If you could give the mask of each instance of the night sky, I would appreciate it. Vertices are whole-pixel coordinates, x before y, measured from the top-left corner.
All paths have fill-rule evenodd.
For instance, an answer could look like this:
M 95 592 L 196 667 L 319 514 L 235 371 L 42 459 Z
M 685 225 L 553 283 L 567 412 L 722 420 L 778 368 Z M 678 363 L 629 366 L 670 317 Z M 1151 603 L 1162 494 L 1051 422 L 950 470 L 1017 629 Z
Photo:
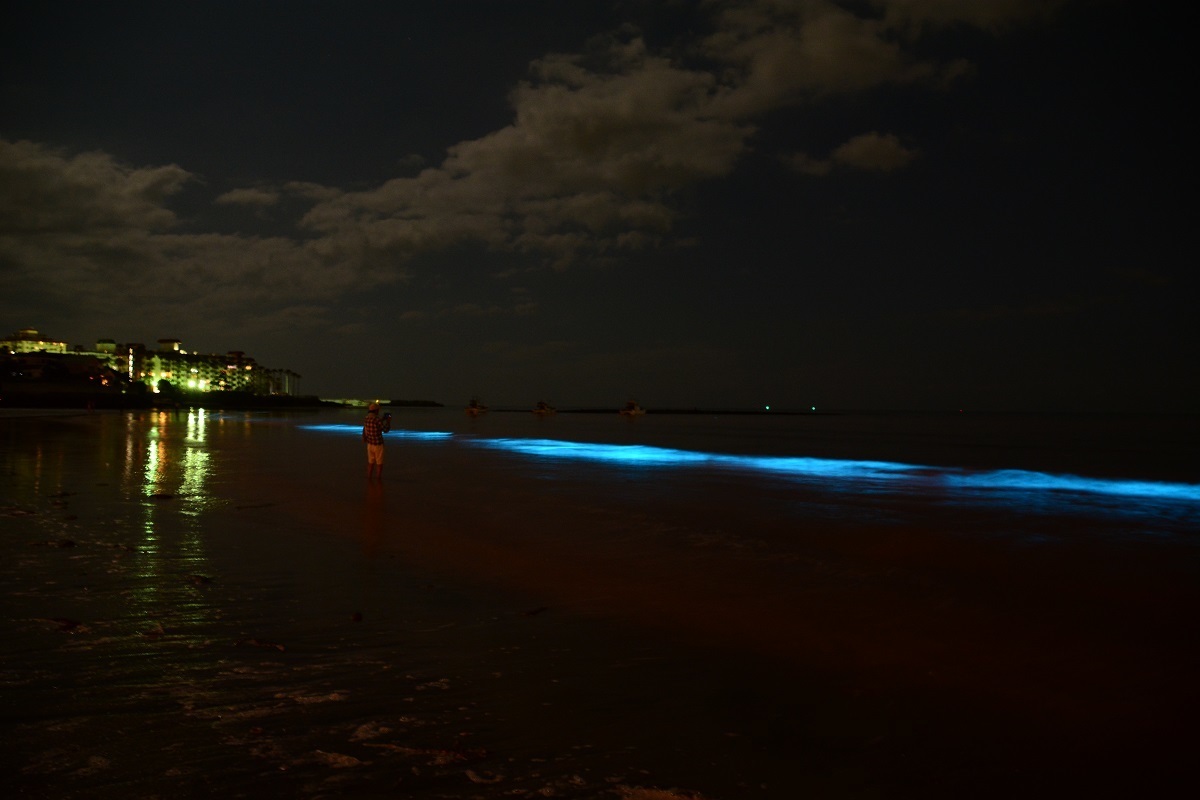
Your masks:
M 633 397 L 648 407 L 1198 412 L 1200 405 L 1195 256 L 1184 262 L 1193 222 L 1190 32 L 1154 4 L 1100 0 L 763 0 L 759 2 L 412 0 L 405 2 L 72 2 L 19 0 L 5 4 L 0 55 L 0 335 L 28 326 L 73 344 L 179 339 L 192 352 L 245 351 L 266 366 L 296 370 L 302 394 L 424 399 L 460 406 L 476 393 L 492 406 L 618 407 Z

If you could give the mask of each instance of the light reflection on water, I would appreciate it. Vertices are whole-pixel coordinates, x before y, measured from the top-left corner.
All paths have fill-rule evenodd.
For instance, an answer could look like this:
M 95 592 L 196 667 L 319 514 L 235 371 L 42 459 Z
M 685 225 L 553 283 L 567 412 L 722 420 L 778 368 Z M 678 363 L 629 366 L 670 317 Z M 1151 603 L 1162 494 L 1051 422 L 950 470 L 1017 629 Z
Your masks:
M 141 441 L 145 441 L 146 454 L 143 467 L 141 493 L 147 497 L 178 496 L 192 507 L 203 507 L 210 499 L 208 485 L 212 476 L 213 469 L 207 444 L 209 420 L 204 409 L 191 409 L 182 423 L 174 413 L 160 412 L 150 417 L 148 429 L 143 430 L 131 419 L 126 431 L 126 448 L 127 458 L 136 451 Z M 126 475 L 130 474 L 131 464 L 127 464 Z
M 79 490 L 80 521 L 58 531 L 78 539 L 78 547 L 21 546 L 20 563 L 6 568 L 7 583 L 24 590 L 9 597 L 22 639 L 37 645 L 15 649 L 29 723 L 16 752 L 29 769 L 43 769 L 62 785 L 85 785 L 90 779 L 112 786 L 112 793 L 189 794 L 197 775 L 243 774 L 260 782 L 268 774 L 294 781 L 277 794 L 310 794 L 322 779 L 367 794 L 395 771 L 380 750 L 353 737 L 358 730 L 381 731 L 401 718 L 419 721 L 388 738 L 416 754 L 472 731 L 471 719 L 525 719 L 529 708 L 581 715 L 576 728 L 587 745 L 573 745 L 572 753 L 614 752 L 612 769 L 587 761 L 546 764 L 539 738 L 535 762 L 500 737 L 502 757 L 471 765 L 479 775 L 508 777 L 493 789 L 463 778 L 461 766 L 445 768 L 464 790 L 446 791 L 450 780 L 415 785 L 430 790 L 411 795 L 531 795 L 555 776 L 632 774 L 648 765 L 622 762 L 636 747 L 596 747 L 590 709 L 630 702 L 631 728 L 657 733 L 662 707 L 678 708 L 680 723 L 663 729 L 673 752 L 707 752 L 678 744 L 694 728 L 703 744 L 716 697 L 720 710 L 719 755 L 757 731 L 794 724 L 807 732 L 812 709 L 826 715 L 835 731 L 858 718 L 859 706 L 825 708 L 806 694 L 793 697 L 751 671 L 745 681 L 725 664 L 670 660 L 658 649 L 630 650 L 624 640 L 591 635 L 597 653 L 581 644 L 585 639 L 553 640 L 547 624 L 571 607 L 550 601 L 547 615 L 489 602 L 481 612 L 452 596 L 448 602 L 431 580 L 417 580 L 379 556 L 391 543 L 417 554 L 422 540 L 449 552 L 457 564 L 476 533 L 470 526 L 462 536 L 441 538 L 442 528 L 425 534 L 408 509 L 426 507 L 453 528 L 448 506 L 467 508 L 464 518 L 498 525 L 496 540 L 518 552 L 523 540 L 537 545 L 530 572 L 566 567 L 534 530 L 526 540 L 511 535 L 504 518 L 557 533 L 577 527 L 588 533 L 607 532 L 611 521 L 614 548 L 624 549 L 635 537 L 689 545 L 685 558 L 670 559 L 668 570 L 712 570 L 703 577 L 716 600 L 698 591 L 671 592 L 714 617 L 751 630 L 765 618 L 771 640 L 788 641 L 809 629 L 814 653 L 823 648 L 881 640 L 876 651 L 885 659 L 908 648 L 919 665 L 925 636 L 934 642 L 937 665 L 950 663 L 944 674 L 973 674 L 974 655 L 958 661 L 954 644 L 980 622 L 1010 614 L 1014 633 L 995 647 L 1032 667 L 1004 674 L 1006 688 L 1050 665 L 1047 681 L 1056 697 L 1075 674 L 1090 674 L 1093 650 L 1075 644 L 1076 622 L 1093 616 L 1105 627 L 1093 652 L 1108 657 L 1122 651 L 1147 652 L 1144 663 L 1183 664 L 1176 636 L 1161 644 L 1140 622 L 1195 595 L 1171 572 L 1137 559 L 1113 592 L 1093 559 L 1058 558 L 1048 547 L 1046 561 L 1032 561 L 1028 572 L 1010 569 L 1022 559 L 1002 559 L 991 584 L 991 572 L 947 550 L 925 548 L 919 530 L 870 539 L 868 557 L 858 559 L 856 536 L 835 537 L 848 543 L 845 557 L 817 522 L 812 549 L 777 545 L 784 557 L 757 571 L 775 553 L 769 522 L 784 505 L 757 508 L 759 500 L 797 496 L 801 524 L 814 518 L 814 504 L 851 508 L 855 514 L 911 515 L 923 526 L 950 526 L 932 515 L 920 516 L 925 504 L 956 503 L 985 510 L 969 517 L 1001 520 L 984 534 L 1009 524 L 1005 513 L 992 513 L 999 502 L 1045 517 L 1030 525 L 1030 537 L 1058 531 L 1054 514 L 1129 514 L 1128 507 L 1157 505 L 1195 518 L 1198 487 L 1182 483 L 1106 480 L 1030 471 L 920 466 L 922 455 L 886 460 L 719 453 L 720 443 L 655 448 L 646 444 L 590 444 L 542 437 L 394 430 L 413 459 L 397 458 L 397 478 L 367 483 L 364 504 L 356 425 L 295 426 L 306 430 L 294 436 L 290 423 L 248 416 L 190 412 L 127 415 L 96 448 L 83 435 L 31 441 L 18 455 L 0 451 L 0 461 L 40 496 L 63 488 Z M 303 494 L 330 505 L 338 529 L 352 529 L 361 505 L 363 572 L 336 544 L 314 538 L 291 541 L 265 512 L 234 512 L 238 498 L 264 500 Z M 629 591 L 638 566 L 631 561 L 595 562 L 616 567 L 612 595 L 629 598 L 638 619 L 654 617 L 657 593 Z M 797 775 L 792 740 L 754 750 L 778 759 L 777 773 L 745 769 L 742 774 Z M 779 605 L 771 580 L 777 573 L 805 580 L 803 605 Z M 89 506 L 89 485 L 103 486 L 84 468 L 94 450 L 121 488 L 91 489 L 107 501 Z M 763 604 L 741 601 L 730 576 L 743 569 L 761 581 Z M 34 616 L 74 616 L 92 630 L 65 633 L 44 628 Z M 313 753 L 353 753 L 363 759 L 352 771 L 312 762 Z M 872 688 L 871 706 L 908 708 L 910 697 Z M 530 473 L 567 483 L 571 477 L 586 487 L 574 495 L 574 485 L 553 496 Z M 586 704 L 571 705 L 559 686 L 589 684 Z M 912 723 L 902 715 L 872 723 L 886 737 Z M 1146 697 L 1140 681 L 1112 686 L 1113 697 Z M 86 777 L 91 754 L 111 760 L 105 775 Z M 1027 582 L 1056 584 L 1044 593 L 1012 594 Z M 914 746 L 907 739 L 895 746 L 906 770 Z M 272 533 L 262 550 L 243 549 L 260 533 Z M 1137 617 L 1135 636 L 1110 621 Z M 37 568 L 70 580 L 51 588 Z M 590 686 L 613 680 L 602 704 Z M 582 796 L 575 783 L 560 783 L 563 795 Z M 942 748 L 928 763 L 933 773 L 945 762 Z M 452 690 L 421 691 L 447 677 Z M 965 639 L 963 653 L 983 641 L 986 633 Z M 1031 601 L 1049 597 L 1059 603 L 1043 611 Z M 695 515 L 675 515 L 702 495 Z M 1152 670 L 1111 668 L 1123 675 L 1154 674 Z M 1041 636 L 1065 619 L 1065 635 Z M 491 721 L 477 732 L 480 742 L 489 743 Z M 188 581 L 194 575 L 214 576 L 211 586 Z M 463 481 L 463 464 L 484 467 Z M 351 609 L 366 609 L 365 619 L 351 621 Z M 710 668 L 718 682 L 693 677 Z M 314 443 L 312 431 L 338 437 Z M 476 696 L 458 686 L 488 686 Z M 742 612 L 767 608 L 778 618 Z M 497 710 L 492 695 L 512 698 Z M 611 793 L 611 781 L 588 795 Z M 443 777 L 422 763 L 422 776 Z M 114 719 L 128 735 L 112 736 Z M 1161 576 L 1170 590 L 1155 594 Z M 739 664 L 751 661 L 743 651 L 734 656 Z
M 133 593 L 134 601 L 151 617 L 169 613 L 196 620 L 206 615 L 203 603 L 181 586 L 181 581 L 206 572 L 208 560 L 201 516 L 214 502 L 210 486 L 214 472 L 214 462 L 208 443 L 209 416 L 204 409 L 190 409 L 182 419 L 181 412 L 160 411 L 146 417 L 130 415 L 126 420 L 124 473 L 127 493 L 140 495 L 141 533 L 138 549 L 147 557 L 139 559 L 138 590 Z M 181 536 L 171 535 L 175 526 L 181 526 Z M 135 487 L 131 479 L 134 474 L 141 474 Z M 135 463 L 140 457 L 141 469 L 137 471 Z

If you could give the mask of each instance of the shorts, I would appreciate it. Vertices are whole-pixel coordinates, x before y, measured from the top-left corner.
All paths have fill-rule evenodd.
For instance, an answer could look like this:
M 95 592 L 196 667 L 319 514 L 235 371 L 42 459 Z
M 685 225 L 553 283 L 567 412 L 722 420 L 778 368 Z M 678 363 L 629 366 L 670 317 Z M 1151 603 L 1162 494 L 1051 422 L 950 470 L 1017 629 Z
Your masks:
M 375 464 L 382 465 L 384 461 L 384 445 L 380 444 L 367 444 L 367 460 L 369 464 Z

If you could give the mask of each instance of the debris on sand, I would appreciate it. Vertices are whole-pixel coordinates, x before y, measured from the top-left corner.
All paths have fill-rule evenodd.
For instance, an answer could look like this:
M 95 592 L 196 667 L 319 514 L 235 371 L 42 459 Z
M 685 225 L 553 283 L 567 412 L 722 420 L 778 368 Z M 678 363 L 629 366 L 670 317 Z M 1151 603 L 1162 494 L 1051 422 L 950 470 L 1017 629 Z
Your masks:
M 680 791 L 674 789 L 666 790 L 640 787 L 620 786 L 618 789 L 621 800 L 706 800 L 703 796 L 697 793 Z
M 37 516 L 37 511 L 13 505 L 0 506 L 0 515 L 14 517 L 33 516 Z
M 67 618 L 49 618 L 37 620 L 40 622 L 47 623 L 57 626 L 58 631 L 70 633 L 88 633 L 90 629 L 80 621 Z
M 369 765 L 371 762 L 365 762 L 353 756 L 338 753 L 334 753 L 318 750 L 314 750 L 311 755 L 313 760 L 319 763 L 335 768 L 349 768 Z
M 464 751 L 436 748 L 414 747 L 389 743 L 367 743 L 363 746 L 385 749 L 406 756 L 424 759 L 427 766 L 442 766 L 469 761 L 485 757 L 487 753 L 482 750 Z
M 498 783 L 504 780 L 504 776 L 485 771 L 478 772 L 469 769 L 465 771 L 466 777 L 474 783 L 481 784 L 493 784 Z
M 369 722 L 361 725 L 355 730 L 354 734 L 350 737 L 350 741 L 360 742 L 374 739 L 391 732 L 391 728 L 376 722 Z
M 286 649 L 284 645 L 255 638 L 244 638 L 236 641 L 234 646 L 241 646 L 246 645 L 269 649 L 274 649 L 282 652 Z

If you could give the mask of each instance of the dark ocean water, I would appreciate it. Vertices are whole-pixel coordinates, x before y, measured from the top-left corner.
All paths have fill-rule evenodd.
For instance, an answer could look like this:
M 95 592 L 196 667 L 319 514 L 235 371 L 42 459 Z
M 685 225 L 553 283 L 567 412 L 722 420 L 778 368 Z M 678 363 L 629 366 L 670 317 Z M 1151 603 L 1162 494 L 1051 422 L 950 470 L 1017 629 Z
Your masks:
M 187 412 L 0 418 L 0 541 L 4 541 L 4 769 L 26 797 L 246 796 L 739 798 L 1021 796 L 1145 792 L 1170 780 L 1195 741 L 1197 647 L 1193 631 L 1200 590 L 1200 422 L 1194 417 L 866 414 L 782 416 L 491 413 L 473 420 L 456 410 L 394 410 L 384 481 L 367 482 L 358 411 L 275 414 Z

